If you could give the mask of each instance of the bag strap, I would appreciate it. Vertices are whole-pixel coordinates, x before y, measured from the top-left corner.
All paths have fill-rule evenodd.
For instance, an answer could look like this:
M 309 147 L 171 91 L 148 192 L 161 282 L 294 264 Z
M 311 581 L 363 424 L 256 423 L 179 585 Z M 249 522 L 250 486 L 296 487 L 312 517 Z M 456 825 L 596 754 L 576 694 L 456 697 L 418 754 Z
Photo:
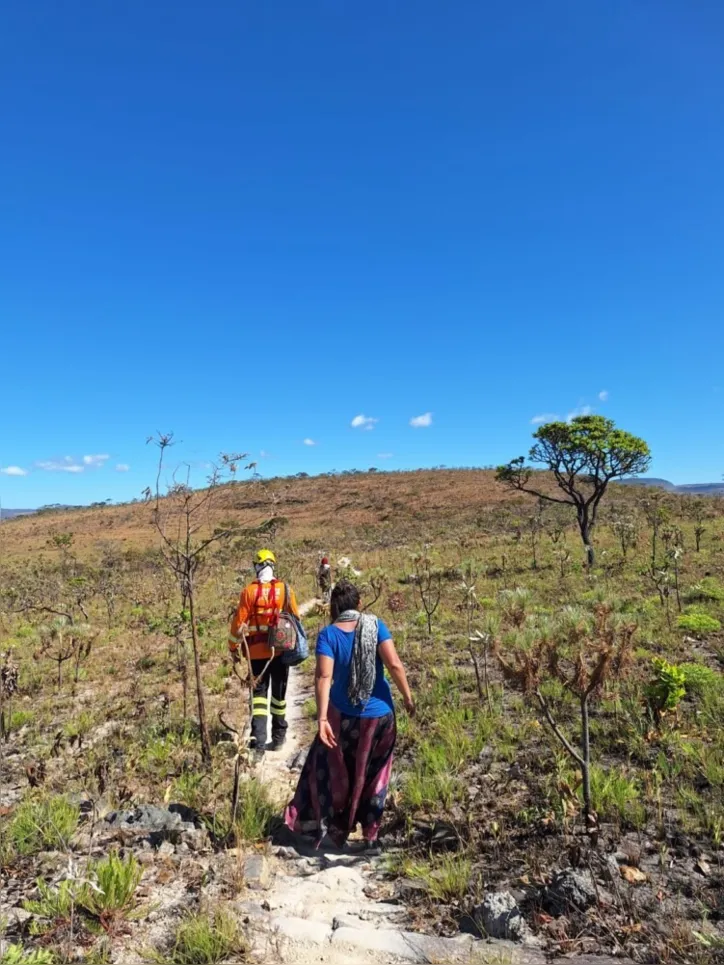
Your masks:
M 259 608 L 259 604 L 262 596 L 263 588 L 261 581 L 256 581 L 257 588 L 256 595 L 254 603 L 254 610 L 255 614 L 258 613 Z
M 284 603 L 281 611 L 286 613 L 292 616 L 291 611 L 289 604 L 289 585 L 284 581 Z

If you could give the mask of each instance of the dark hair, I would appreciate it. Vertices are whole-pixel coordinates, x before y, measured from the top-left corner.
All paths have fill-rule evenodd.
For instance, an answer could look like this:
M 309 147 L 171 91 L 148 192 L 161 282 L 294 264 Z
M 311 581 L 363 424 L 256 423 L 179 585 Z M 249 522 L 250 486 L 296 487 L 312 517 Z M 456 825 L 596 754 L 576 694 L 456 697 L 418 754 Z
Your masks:
M 334 587 L 331 594 L 330 607 L 330 613 L 332 622 L 336 621 L 341 613 L 350 609 L 358 609 L 360 601 L 360 593 L 357 587 L 347 580 L 340 580 Z

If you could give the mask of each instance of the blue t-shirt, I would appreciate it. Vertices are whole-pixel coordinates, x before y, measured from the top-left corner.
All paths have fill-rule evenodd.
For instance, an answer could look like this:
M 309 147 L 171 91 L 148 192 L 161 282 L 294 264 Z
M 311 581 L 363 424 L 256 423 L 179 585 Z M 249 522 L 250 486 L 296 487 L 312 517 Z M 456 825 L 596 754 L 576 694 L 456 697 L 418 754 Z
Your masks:
M 347 694 L 351 659 L 354 643 L 354 630 L 346 632 L 331 624 L 321 631 L 316 641 L 316 653 L 334 659 L 333 680 L 330 693 L 330 699 L 335 708 L 343 715 L 370 718 L 383 717 L 394 711 L 390 685 L 385 678 L 383 664 L 378 652 L 376 659 L 376 676 L 371 696 L 365 703 L 355 706 L 350 703 Z M 378 645 L 392 638 L 389 630 L 382 621 L 378 619 Z

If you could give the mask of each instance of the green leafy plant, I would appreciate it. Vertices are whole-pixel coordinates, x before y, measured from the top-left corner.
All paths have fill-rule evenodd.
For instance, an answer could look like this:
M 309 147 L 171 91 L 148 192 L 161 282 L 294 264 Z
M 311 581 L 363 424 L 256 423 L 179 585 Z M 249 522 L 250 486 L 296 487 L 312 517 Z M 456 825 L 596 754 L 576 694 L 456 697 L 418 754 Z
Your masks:
M 469 859 L 458 854 L 445 854 L 427 861 L 407 861 L 403 863 L 403 870 L 406 877 L 423 883 L 430 897 L 439 901 L 459 900 L 465 897 L 469 888 L 472 869 L 472 865 Z
M 239 798 L 235 828 L 237 836 L 243 841 L 256 842 L 263 840 L 269 833 L 272 822 L 278 812 L 278 805 L 271 795 L 266 785 L 253 777 L 240 783 Z
M 15 853 L 22 856 L 32 855 L 44 850 L 62 850 L 67 848 L 69 841 L 77 827 L 79 819 L 79 808 L 62 795 L 44 795 L 28 798 L 19 805 L 8 826 L 7 837 L 9 844 Z
M 705 602 L 720 602 L 724 601 L 724 588 L 714 579 L 710 577 L 706 577 L 694 584 L 686 591 L 685 596 L 686 601 L 690 603 Z
M 605 820 L 622 822 L 626 821 L 637 826 L 641 824 L 645 817 L 645 810 L 640 801 L 640 793 L 636 780 L 616 770 L 605 770 L 594 765 L 591 774 L 591 787 L 594 806 L 598 814 Z
M 722 683 L 722 675 L 703 664 L 697 663 L 683 663 L 679 665 L 679 669 L 684 676 L 684 683 L 687 693 L 692 694 L 703 694 L 707 689 L 716 687 Z
M 647 685 L 645 689 L 645 697 L 655 717 L 659 719 L 663 712 L 675 710 L 686 693 L 685 680 L 685 674 L 680 668 L 659 657 L 652 658 L 653 678 Z
M 153 951 L 149 957 L 160 965 L 217 965 L 231 959 L 238 962 L 247 957 L 248 945 L 235 919 L 227 912 L 220 908 L 211 915 L 202 912 L 190 915 L 182 921 L 176 932 L 174 946 L 166 956 Z
M 8 944 L 0 957 L 0 965 L 53 965 L 55 958 L 52 952 L 47 949 L 24 949 L 20 944 Z
M 722 630 L 720 621 L 707 613 L 699 610 L 690 609 L 685 613 L 680 615 L 677 620 L 677 624 L 678 628 L 684 630 L 697 636 L 702 636 Z
M 144 870 L 131 852 L 123 859 L 117 852 L 113 852 L 105 858 L 89 865 L 87 875 L 90 879 L 95 881 L 97 888 L 87 884 L 79 899 L 79 904 L 89 913 L 98 917 L 127 917 L 135 907 L 136 901 L 135 894 Z
M 208 798 L 208 787 L 204 790 L 208 780 L 208 774 L 196 771 L 189 770 L 184 772 L 174 781 L 173 788 L 174 800 L 180 801 L 197 811 L 201 810 Z
M 61 880 L 56 887 L 39 878 L 36 882 L 40 898 L 24 901 L 24 909 L 41 918 L 51 921 L 58 919 L 69 919 L 73 913 L 74 909 L 77 904 L 76 885 L 74 880 Z
M 17 731 L 29 724 L 34 720 L 34 714 L 32 711 L 16 710 L 10 714 L 9 721 L 9 732 Z

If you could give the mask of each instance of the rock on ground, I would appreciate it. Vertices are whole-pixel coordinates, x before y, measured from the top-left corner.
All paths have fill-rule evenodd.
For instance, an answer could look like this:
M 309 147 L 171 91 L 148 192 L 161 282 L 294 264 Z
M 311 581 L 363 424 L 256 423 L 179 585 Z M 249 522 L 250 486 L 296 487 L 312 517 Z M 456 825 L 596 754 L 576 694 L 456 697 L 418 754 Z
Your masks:
M 483 902 L 474 910 L 474 920 L 483 933 L 494 939 L 504 939 L 521 942 L 530 936 L 530 932 L 519 907 L 511 892 L 494 892 L 485 896 Z
M 579 872 L 567 869 L 555 874 L 550 884 L 545 890 L 543 896 L 543 903 L 546 911 L 554 915 L 562 915 L 574 909 L 583 911 L 594 905 L 598 899 L 592 877 L 589 872 Z

